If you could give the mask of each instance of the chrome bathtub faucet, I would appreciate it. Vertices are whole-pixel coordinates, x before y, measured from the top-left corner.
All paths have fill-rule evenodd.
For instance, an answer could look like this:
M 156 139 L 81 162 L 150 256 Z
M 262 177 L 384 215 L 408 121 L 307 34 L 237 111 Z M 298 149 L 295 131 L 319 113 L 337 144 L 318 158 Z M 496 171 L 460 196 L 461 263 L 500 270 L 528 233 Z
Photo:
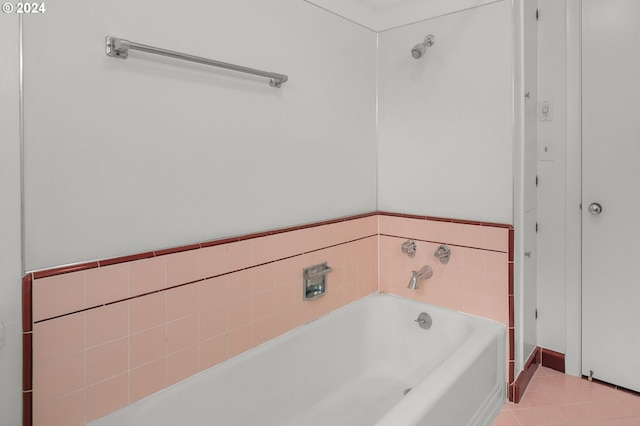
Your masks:
M 418 281 L 421 279 L 427 279 L 433 277 L 433 271 L 431 267 L 426 265 L 418 271 L 412 271 L 412 277 L 407 287 L 412 290 L 416 290 L 419 288 Z

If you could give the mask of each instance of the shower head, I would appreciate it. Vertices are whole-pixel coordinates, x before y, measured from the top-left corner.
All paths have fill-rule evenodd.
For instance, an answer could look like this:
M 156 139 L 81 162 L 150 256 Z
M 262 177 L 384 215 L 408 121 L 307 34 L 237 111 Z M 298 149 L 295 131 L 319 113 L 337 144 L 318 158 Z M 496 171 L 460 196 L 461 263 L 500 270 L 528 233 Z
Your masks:
M 415 59 L 419 59 L 425 54 L 426 48 L 432 46 L 435 42 L 435 37 L 430 34 L 425 38 L 423 42 L 415 45 L 411 50 L 412 57 Z

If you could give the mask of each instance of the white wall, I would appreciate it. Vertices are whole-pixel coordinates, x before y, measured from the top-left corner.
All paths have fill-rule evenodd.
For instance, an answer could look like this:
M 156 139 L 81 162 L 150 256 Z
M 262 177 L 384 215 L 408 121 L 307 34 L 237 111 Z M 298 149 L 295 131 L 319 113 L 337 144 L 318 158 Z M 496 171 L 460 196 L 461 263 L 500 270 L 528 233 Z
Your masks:
M 379 51 L 378 206 L 380 210 L 513 224 L 512 117 L 512 25 L 511 2 L 503 1 L 379 33 Z M 427 34 L 434 34 L 436 42 L 419 61 L 410 56 L 411 47 L 424 39 Z
M 28 16 L 25 23 L 26 193 L 26 270 L 128 254 L 376 210 L 376 145 L 375 134 L 376 34 L 300 0 L 202 0 L 179 5 L 166 1 L 117 1 L 95 3 L 89 8 L 82 0 L 68 0 L 48 9 L 45 16 Z M 281 89 L 274 89 L 263 79 L 133 51 L 127 60 L 111 59 L 104 54 L 105 35 L 290 75 Z
M 539 178 L 538 195 L 539 216 L 538 249 L 538 337 L 540 346 L 565 353 L 565 310 L 566 306 L 565 283 L 566 246 L 565 229 L 565 206 L 567 195 L 567 70 L 566 66 L 567 48 L 567 25 L 566 0 L 538 0 L 540 15 L 538 26 L 538 84 L 539 88 L 538 99 L 539 105 L 545 100 L 551 101 L 553 106 L 553 121 L 538 121 L 538 174 Z M 544 147 L 548 147 L 548 152 L 544 152 Z
M 0 250 L 0 321 L 4 323 L 6 334 L 6 346 L 0 349 L 0 424 L 8 426 L 21 426 L 22 404 L 22 333 L 21 310 L 21 279 L 22 275 L 21 252 L 20 160 L 19 117 L 19 26 L 18 15 L 1 15 L 0 20 L 0 87 Z

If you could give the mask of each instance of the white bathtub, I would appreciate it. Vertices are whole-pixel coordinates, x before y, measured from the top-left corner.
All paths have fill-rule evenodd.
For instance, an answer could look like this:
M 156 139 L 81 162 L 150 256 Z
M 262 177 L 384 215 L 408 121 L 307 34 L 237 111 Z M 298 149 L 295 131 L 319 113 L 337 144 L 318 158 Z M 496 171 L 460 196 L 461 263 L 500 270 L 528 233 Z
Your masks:
M 491 425 L 506 401 L 505 327 L 495 322 L 394 296 L 373 294 L 147 398 L 92 423 L 96 426 L 193 426 L 201 425 L 240 426 L 334 426 Z M 434 320 L 429 330 L 421 329 L 415 320 L 421 312 L 428 312 Z

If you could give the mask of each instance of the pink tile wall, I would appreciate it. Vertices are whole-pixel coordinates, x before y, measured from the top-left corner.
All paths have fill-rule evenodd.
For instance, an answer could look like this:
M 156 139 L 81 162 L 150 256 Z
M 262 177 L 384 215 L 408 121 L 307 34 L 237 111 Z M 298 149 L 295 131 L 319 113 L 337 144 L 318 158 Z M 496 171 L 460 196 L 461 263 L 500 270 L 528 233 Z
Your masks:
M 380 236 L 380 289 L 391 293 L 495 320 L 509 326 L 508 303 L 508 257 L 507 253 L 489 251 L 480 249 L 448 245 L 451 251 L 451 259 L 447 265 L 441 264 L 433 255 L 441 244 L 415 240 L 418 248 L 415 258 L 411 259 L 399 249 L 407 238 Z M 419 290 L 408 290 L 407 285 L 411 277 L 411 270 L 418 270 L 425 265 L 431 266 L 434 272 L 432 278 L 419 281 Z
M 381 290 L 497 320 L 509 326 L 512 321 L 509 314 L 509 229 L 501 226 L 489 226 L 379 214 L 284 231 L 228 240 L 92 263 L 88 266 L 35 273 L 32 286 L 33 346 L 33 418 L 36 425 L 83 425 L 243 352 L 365 295 Z M 328 295 L 311 302 L 302 302 L 302 268 L 326 261 L 334 270 L 329 277 Z M 426 264 L 433 266 L 434 278 L 420 282 L 420 291 L 409 291 L 406 287 L 413 271 Z M 440 243 L 447 243 L 453 252 L 450 264 L 442 265 L 432 256 Z M 408 237 L 417 241 L 419 254 L 412 260 L 400 251 L 400 246 Z
M 152 252 L 148 258 L 39 278 L 37 273 L 33 285 L 33 321 L 36 322 L 62 315 L 165 289 L 174 286 L 196 281 L 321 249 L 328 246 L 344 243 L 368 236 L 377 235 L 377 215 L 317 226 L 205 247 L 196 246 L 191 250 L 156 256 Z
M 509 232 L 508 228 L 486 226 L 402 217 L 380 215 L 380 289 L 386 291 L 472 314 L 490 318 L 501 322 L 509 328 L 509 267 Z M 430 265 L 435 272 L 431 279 L 420 281 L 420 288 L 416 290 L 406 289 L 411 276 L 411 271 L 420 269 L 423 265 Z M 434 254 L 440 244 L 447 244 L 452 252 L 449 263 L 445 265 L 441 264 Z M 401 251 L 401 244 L 408 239 L 416 240 L 418 249 L 413 260 Z
M 151 394 L 377 290 L 378 243 L 376 215 L 206 247 L 35 279 L 33 283 L 33 416 L 35 425 L 83 425 Z M 334 270 L 328 277 L 328 295 L 311 302 L 302 302 L 302 268 L 326 261 Z
M 498 321 L 504 324 L 508 330 L 513 331 L 513 321 L 510 317 L 510 298 L 509 249 L 509 227 L 450 222 L 420 218 L 380 215 L 380 290 Z M 412 270 L 418 270 L 425 265 L 431 266 L 434 272 L 432 278 L 420 281 L 418 290 L 407 289 Z M 440 244 L 447 244 L 451 251 L 449 264 L 441 264 L 434 254 Z M 412 259 L 401 251 L 401 245 L 408 239 L 413 239 L 417 245 L 416 256 Z M 507 338 L 507 360 L 513 361 L 514 357 L 511 342 L 514 333 L 510 332 Z M 506 368 L 513 377 L 511 362 Z

